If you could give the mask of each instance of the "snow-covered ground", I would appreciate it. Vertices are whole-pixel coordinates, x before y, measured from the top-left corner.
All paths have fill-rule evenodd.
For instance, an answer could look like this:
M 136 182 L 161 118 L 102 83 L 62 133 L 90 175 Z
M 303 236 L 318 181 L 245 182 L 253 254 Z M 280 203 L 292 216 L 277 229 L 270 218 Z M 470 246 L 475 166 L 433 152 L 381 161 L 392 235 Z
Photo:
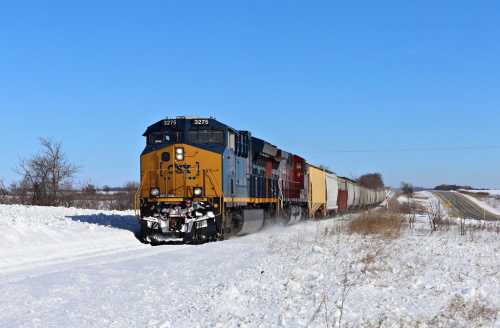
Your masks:
M 414 193 L 412 199 L 411 197 L 411 202 L 427 207 L 431 205 L 429 203 L 438 201 L 438 200 L 434 194 L 428 191 L 420 191 Z M 405 195 L 399 195 L 397 199 L 398 202 L 402 204 L 408 203 L 408 197 Z
M 462 195 L 468 199 L 491 213 L 498 215 L 500 215 L 500 199 L 495 198 L 491 197 L 483 197 L 479 198 L 463 193 L 460 194 Z
M 45 207 L 14 205 L 0 205 L 0 272 L 4 273 L 24 267 L 32 267 L 66 259 L 73 259 L 105 252 L 113 252 L 144 247 L 133 237 L 139 227 L 137 221 L 132 211 L 126 212 L 88 210 L 57 207 Z
M 421 216 L 414 229 L 404 231 L 400 238 L 388 240 L 371 236 L 351 235 L 345 232 L 346 217 L 314 222 L 305 222 L 289 227 L 272 226 L 257 234 L 199 246 L 165 246 L 152 248 L 138 243 L 133 233 L 137 227 L 131 213 L 87 211 L 72 209 L 2 206 L 0 210 L 1 255 L 0 284 L 0 327 L 332 327 L 339 326 L 346 327 L 500 327 L 500 238 L 497 232 L 477 231 L 473 235 L 461 236 L 453 231 L 429 233 L 425 219 Z
M 460 190 L 462 191 L 476 193 L 487 193 L 491 195 L 492 196 L 500 196 L 500 190 L 492 189 L 487 189 L 483 190 Z

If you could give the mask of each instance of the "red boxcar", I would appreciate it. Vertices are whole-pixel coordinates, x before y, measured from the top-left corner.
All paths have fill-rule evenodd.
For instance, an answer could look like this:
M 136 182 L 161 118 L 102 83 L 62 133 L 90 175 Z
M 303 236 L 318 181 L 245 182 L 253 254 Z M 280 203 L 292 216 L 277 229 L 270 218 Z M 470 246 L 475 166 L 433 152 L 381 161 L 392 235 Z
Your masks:
M 293 155 L 292 158 L 293 173 L 290 182 L 290 198 L 300 200 L 301 192 L 304 188 L 305 170 L 305 160 L 297 155 Z
M 339 212 L 343 212 L 347 211 L 348 207 L 348 194 L 347 181 L 342 178 L 339 177 L 338 180 L 338 197 L 337 201 L 338 209 Z

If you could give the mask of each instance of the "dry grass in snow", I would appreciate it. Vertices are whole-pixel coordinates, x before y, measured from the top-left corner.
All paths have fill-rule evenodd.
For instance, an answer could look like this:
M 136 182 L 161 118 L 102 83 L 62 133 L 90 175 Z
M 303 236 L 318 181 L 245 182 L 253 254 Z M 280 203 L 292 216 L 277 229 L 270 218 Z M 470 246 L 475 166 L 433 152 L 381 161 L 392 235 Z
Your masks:
M 404 217 L 397 212 L 383 209 L 377 209 L 375 210 L 367 211 L 352 219 L 347 225 L 347 232 L 352 234 L 354 233 L 364 235 L 379 235 L 391 239 L 398 238 L 400 235 Z

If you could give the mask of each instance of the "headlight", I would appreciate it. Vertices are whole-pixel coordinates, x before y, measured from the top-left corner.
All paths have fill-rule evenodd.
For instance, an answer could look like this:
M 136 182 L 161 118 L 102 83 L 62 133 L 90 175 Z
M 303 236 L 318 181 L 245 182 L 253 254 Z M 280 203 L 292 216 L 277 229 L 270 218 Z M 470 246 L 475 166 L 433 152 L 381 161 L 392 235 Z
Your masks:
M 150 191 L 150 195 L 154 197 L 156 197 L 160 195 L 160 189 L 158 188 L 152 188 Z
M 176 158 L 179 162 L 180 161 L 184 160 L 184 149 L 179 147 L 180 148 L 176 148 Z
M 193 195 L 198 197 L 201 196 L 202 196 L 202 191 L 203 191 L 201 187 L 194 187 L 193 190 Z

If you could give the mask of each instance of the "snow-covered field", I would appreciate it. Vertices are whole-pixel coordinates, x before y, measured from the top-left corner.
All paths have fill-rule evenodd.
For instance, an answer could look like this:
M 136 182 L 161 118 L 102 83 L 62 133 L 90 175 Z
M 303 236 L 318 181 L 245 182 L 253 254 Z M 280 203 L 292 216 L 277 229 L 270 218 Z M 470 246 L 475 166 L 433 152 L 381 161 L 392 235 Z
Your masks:
M 497 232 L 477 231 L 473 235 L 461 236 L 454 230 L 430 233 L 422 216 L 413 230 L 405 230 L 400 238 L 387 240 L 380 237 L 353 235 L 344 232 L 349 216 L 317 222 L 305 222 L 289 227 L 272 226 L 257 234 L 199 246 L 165 246 L 152 248 L 138 243 L 133 233 L 137 228 L 132 213 L 87 211 L 71 209 L 12 206 L 0 206 L 0 253 L 0 327 L 336 327 L 368 327 L 500 327 L 500 236 Z
M 487 193 L 491 195 L 492 196 L 500 196 L 500 190 L 492 189 L 488 189 L 484 190 L 463 190 L 463 191 L 475 193 Z

